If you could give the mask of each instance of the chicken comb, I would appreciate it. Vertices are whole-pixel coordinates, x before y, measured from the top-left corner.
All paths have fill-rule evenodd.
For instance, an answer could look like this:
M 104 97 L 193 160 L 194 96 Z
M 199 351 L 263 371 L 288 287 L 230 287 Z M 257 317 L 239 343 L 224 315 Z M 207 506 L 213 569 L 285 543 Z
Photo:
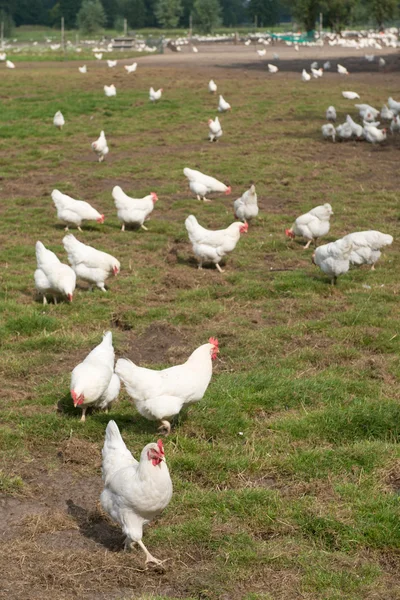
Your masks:
M 209 343 L 216 347 L 217 348 L 219 347 L 219 343 L 217 338 L 210 337 L 209 339 Z
M 291 232 L 289 228 L 285 230 L 285 234 L 287 237 L 294 238 L 295 236 L 293 232 Z
M 158 439 L 157 444 L 159 448 L 160 454 L 164 455 L 164 452 L 163 443 L 161 439 Z

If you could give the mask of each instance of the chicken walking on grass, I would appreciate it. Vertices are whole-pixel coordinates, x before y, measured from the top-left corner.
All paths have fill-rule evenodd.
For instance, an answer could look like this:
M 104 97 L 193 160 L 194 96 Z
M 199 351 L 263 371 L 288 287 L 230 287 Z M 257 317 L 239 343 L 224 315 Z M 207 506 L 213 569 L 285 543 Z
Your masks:
M 308 240 L 307 244 L 303 248 L 308 249 L 312 241 L 316 246 L 318 238 L 325 236 L 329 232 L 330 226 L 330 218 L 333 214 L 332 208 L 330 204 L 326 203 L 326 204 L 318 206 L 296 219 L 291 228 L 285 230 L 285 235 L 293 239 L 297 236 L 301 236 Z
M 128 224 L 134 225 L 140 227 L 146 231 L 148 230 L 143 223 L 149 216 L 153 210 L 158 198 L 156 193 L 152 192 L 148 195 L 140 199 L 132 198 L 126 195 L 119 186 L 115 186 L 112 191 L 112 195 L 117 209 L 118 218 L 122 223 L 121 231 L 125 231 L 125 225 Z
M 72 301 L 76 283 L 76 274 L 70 266 L 62 263 L 54 253 L 46 248 L 39 240 L 36 244 L 36 250 L 37 268 L 34 274 L 35 286 L 38 292 L 43 295 L 43 304 L 47 304 L 47 300 L 46 295 L 51 295 L 55 304 L 57 304 L 57 297 L 61 296 L 67 298 L 70 303 Z
M 103 224 L 105 219 L 104 214 L 101 214 L 87 202 L 85 201 L 76 200 L 67 195 L 62 193 L 58 190 L 53 190 L 51 196 L 57 211 L 57 216 L 65 225 L 65 231 L 69 231 L 69 226 L 74 225 L 82 232 L 81 226 L 84 221 L 95 221 L 98 223 Z
M 105 282 L 112 273 L 115 277 L 119 273 L 120 269 L 120 263 L 116 258 L 109 254 L 79 242 L 72 234 L 68 234 L 63 239 L 63 244 L 68 256 L 68 259 L 77 277 L 89 283 L 90 289 L 95 285 L 104 292 L 106 293 Z
M 206 198 L 207 193 L 219 192 L 224 193 L 227 195 L 231 193 L 231 188 L 215 178 L 204 174 L 196 170 L 188 168 L 184 168 L 183 172 L 189 181 L 189 186 L 191 190 L 196 196 L 199 201 L 210 202 L 210 200 Z

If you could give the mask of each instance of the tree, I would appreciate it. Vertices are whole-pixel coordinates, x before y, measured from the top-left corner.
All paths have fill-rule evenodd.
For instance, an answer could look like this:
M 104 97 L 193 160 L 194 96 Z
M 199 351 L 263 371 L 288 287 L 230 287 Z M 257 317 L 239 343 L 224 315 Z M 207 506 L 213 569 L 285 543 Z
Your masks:
M 7 11 L 2 8 L 0 8 L 0 22 L 4 22 L 4 34 L 7 38 L 11 36 L 13 32 L 14 26 L 15 25 L 12 17 Z
M 279 0 L 250 0 L 248 10 L 253 19 L 257 18 L 257 22 L 258 26 L 271 26 L 276 25 L 279 21 L 280 11 L 280 7 Z
M 61 17 L 64 17 L 64 24 L 67 29 L 72 29 L 76 26 L 77 16 L 82 4 L 82 0 L 59 0 L 60 9 Z
M 397 0 L 368 0 L 367 5 L 369 9 L 369 13 L 376 23 L 379 29 L 382 30 L 383 28 L 384 22 L 393 19 L 396 13 L 397 5 Z
M 106 21 L 106 15 L 100 0 L 84 0 L 78 14 L 77 19 L 78 26 L 81 31 L 86 34 L 91 34 L 96 32 L 103 27 Z
M 324 25 L 326 25 L 336 32 L 340 34 L 343 28 L 348 25 L 351 21 L 353 11 L 358 0 L 326 0 L 322 7 L 324 19 Z
M 120 0 L 119 5 L 119 12 L 123 17 L 127 19 L 128 23 L 131 28 L 142 28 L 145 24 L 146 16 L 146 12 L 145 5 L 143 0 Z
M 301 25 L 305 28 L 307 32 L 312 32 L 315 28 L 315 23 L 317 19 L 318 15 L 320 11 L 320 0 L 296 0 L 290 3 L 294 16 Z M 377 0 L 378 2 L 381 0 Z
M 181 0 L 158 0 L 155 8 L 155 12 L 158 22 L 162 28 L 173 28 L 177 27 L 182 10 L 182 5 Z
M 195 0 L 193 7 L 195 25 L 204 33 L 210 33 L 220 22 L 220 17 L 221 7 L 218 0 Z
M 245 22 L 246 12 L 243 0 L 220 0 L 221 4 L 222 14 L 222 21 L 224 25 L 229 27 L 236 26 Z M 270 0 L 265 0 L 263 1 L 267 2 Z
M 106 21 L 105 25 L 108 29 L 114 27 L 115 22 L 118 16 L 117 12 L 117 4 L 115 0 L 101 0 L 102 5 L 105 12 L 106 17 Z

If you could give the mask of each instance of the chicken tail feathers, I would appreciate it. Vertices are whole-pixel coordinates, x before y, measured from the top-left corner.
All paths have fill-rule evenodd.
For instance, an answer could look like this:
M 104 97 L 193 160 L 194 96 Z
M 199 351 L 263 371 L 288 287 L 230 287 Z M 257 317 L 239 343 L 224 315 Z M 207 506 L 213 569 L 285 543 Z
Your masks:
M 110 420 L 106 429 L 104 445 L 102 451 L 102 468 L 103 480 L 107 485 L 108 482 L 119 469 L 134 465 L 138 463 L 127 448 L 123 440 L 118 427 L 114 420 Z
M 196 226 L 198 226 L 198 223 L 196 218 L 194 215 L 190 215 L 185 221 L 185 226 L 189 234 L 193 233 Z

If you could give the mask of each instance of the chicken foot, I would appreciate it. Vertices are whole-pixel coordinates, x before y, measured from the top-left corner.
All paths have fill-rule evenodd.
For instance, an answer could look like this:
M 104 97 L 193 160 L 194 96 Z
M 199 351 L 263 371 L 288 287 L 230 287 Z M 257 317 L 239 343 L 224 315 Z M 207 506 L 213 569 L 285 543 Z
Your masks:
M 148 231 L 148 228 L 142 224 L 141 227 L 143 229 L 146 231 Z
M 87 409 L 86 407 L 82 407 L 82 415 L 80 421 L 81 422 L 85 422 L 86 418 L 85 416 L 86 414 Z

